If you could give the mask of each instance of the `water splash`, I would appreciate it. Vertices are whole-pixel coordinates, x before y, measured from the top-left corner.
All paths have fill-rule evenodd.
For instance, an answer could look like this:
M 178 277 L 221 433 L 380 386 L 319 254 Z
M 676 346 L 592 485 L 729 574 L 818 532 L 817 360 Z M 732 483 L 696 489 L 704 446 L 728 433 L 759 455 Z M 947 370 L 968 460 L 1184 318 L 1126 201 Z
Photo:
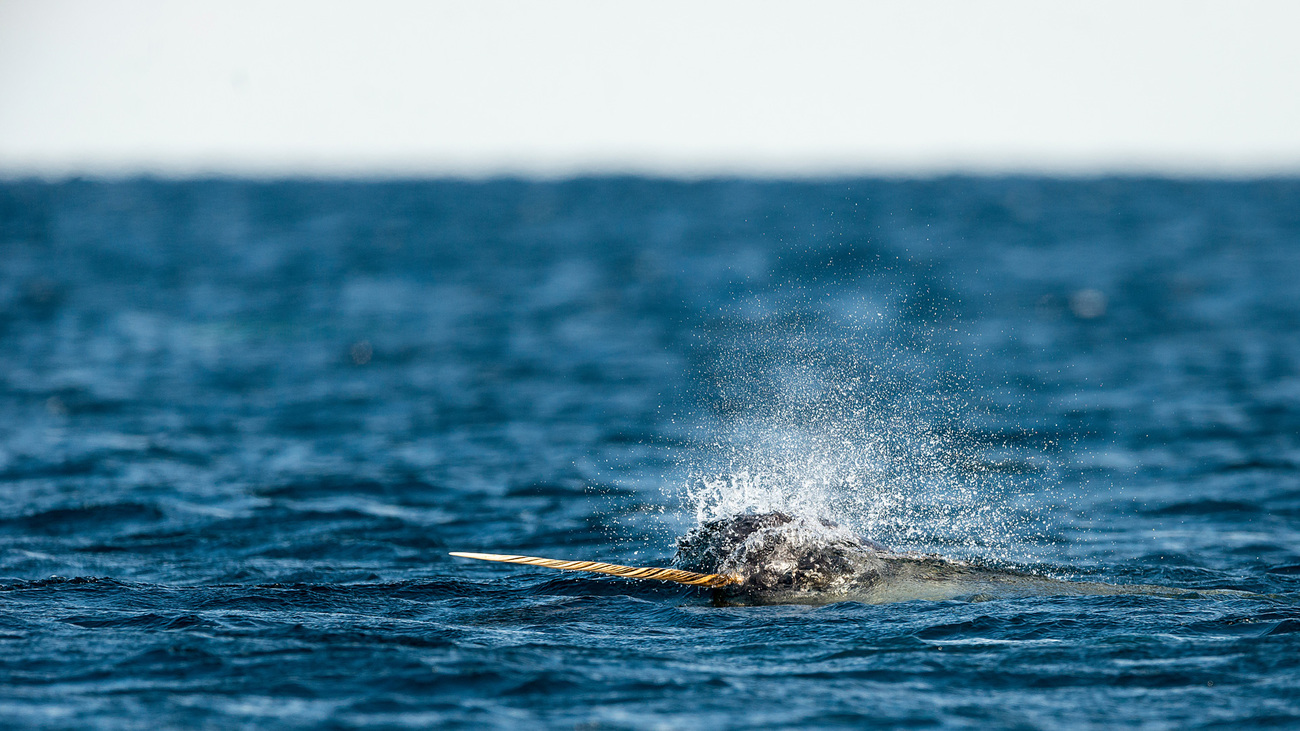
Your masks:
M 709 367 L 715 385 L 713 438 L 706 458 L 690 466 L 690 476 L 680 495 L 698 524 L 744 513 L 780 512 L 807 518 L 824 518 L 873 539 L 901 548 L 1005 559 L 1023 558 L 1023 549 L 1044 532 L 1041 508 L 1032 495 L 1044 485 L 1040 454 L 1020 454 L 1008 462 L 994 453 L 1007 448 L 994 432 L 978 427 L 982 409 L 968 402 L 965 381 L 957 372 L 952 354 L 931 343 L 909 346 L 894 338 L 865 335 L 850 326 L 824 321 L 779 328 L 771 321 L 730 335 Z

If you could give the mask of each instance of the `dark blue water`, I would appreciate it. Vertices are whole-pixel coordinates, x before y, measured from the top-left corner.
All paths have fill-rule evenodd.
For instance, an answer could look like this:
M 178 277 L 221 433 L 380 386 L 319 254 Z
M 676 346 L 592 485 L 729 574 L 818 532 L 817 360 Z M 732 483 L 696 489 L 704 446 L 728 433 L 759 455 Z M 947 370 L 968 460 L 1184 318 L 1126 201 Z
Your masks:
M 554 183 L 81 182 L 0 184 L 0 718 L 6 728 L 314 727 L 675 728 L 1178 728 L 1300 727 L 1300 181 L 980 180 L 699 183 L 596 178 Z M 822 513 L 900 549 L 930 551 L 1071 579 L 1249 591 L 1267 596 L 1080 596 L 716 608 L 703 590 L 452 559 L 450 549 L 665 565 L 679 536 L 701 517 L 775 507 Z

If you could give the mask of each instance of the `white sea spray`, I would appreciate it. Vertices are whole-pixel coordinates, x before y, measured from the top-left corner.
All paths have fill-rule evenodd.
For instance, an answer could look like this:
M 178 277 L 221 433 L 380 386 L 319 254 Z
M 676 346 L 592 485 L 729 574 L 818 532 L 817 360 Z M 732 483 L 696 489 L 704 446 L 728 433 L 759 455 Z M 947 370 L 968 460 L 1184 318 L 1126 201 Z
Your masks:
M 981 406 L 970 403 L 965 379 L 954 371 L 952 355 L 930 345 L 909 346 L 887 337 L 862 335 L 842 324 L 793 327 L 777 333 L 769 322 L 747 332 L 731 333 L 711 371 L 717 393 L 708 451 L 689 466 L 689 480 L 677 492 L 697 524 L 745 513 L 781 512 L 796 517 L 826 519 L 858 534 L 899 548 L 1006 559 L 1023 559 L 1026 547 L 1043 532 L 1042 510 L 1032 495 L 1048 480 L 1041 451 L 1024 445 L 1009 450 L 995 431 L 980 427 Z

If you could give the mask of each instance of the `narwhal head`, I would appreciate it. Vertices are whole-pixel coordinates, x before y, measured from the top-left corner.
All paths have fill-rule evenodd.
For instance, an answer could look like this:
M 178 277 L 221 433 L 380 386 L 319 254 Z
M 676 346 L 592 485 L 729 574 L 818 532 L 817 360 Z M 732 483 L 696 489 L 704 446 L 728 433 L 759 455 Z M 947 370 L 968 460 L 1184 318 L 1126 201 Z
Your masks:
M 827 593 L 851 584 L 859 587 L 877 575 L 881 566 L 880 552 L 889 552 L 884 546 L 864 539 L 826 519 L 791 516 L 780 512 L 744 514 L 703 523 L 678 540 L 674 564 L 682 569 L 737 577 L 740 581 L 721 589 L 728 594 L 760 595 L 764 593 L 806 592 Z
M 874 582 L 882 567 L 881 553 L 890 553 L 884 546 L 865 540 L 825 519 L 797 517 L 778 512 L 738 515 L 701 524 L 678 541 L 675 568 L 639 567 L 591 561 L 555 559 L 518 555 L 454 552 L 450 555 L 481 560 L 521 564 L 565 570 L 594 572 L 630 578 L 669 581 L 715 589 L 715 598 L 739 597 L 758 602 L 799 600 L 800 594 L 831 594 L 850 585 L 860 587 Z

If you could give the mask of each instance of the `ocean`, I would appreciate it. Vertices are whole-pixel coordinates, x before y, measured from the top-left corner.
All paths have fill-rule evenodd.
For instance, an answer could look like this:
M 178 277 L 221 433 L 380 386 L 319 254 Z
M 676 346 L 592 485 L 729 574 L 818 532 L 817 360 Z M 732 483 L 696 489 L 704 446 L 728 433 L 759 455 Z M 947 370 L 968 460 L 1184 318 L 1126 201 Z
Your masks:
M 883 728 L 1076 729 L 1300 728 L 1300 179 L 990 178 L 681 181 L 599 176 L 557 181 L 77 180 L 0 182 L 0 679 L 0 720 L 10 729 L 308 728 Z M 774 510 L 821 517 L 891 547 L 1067 580 L 1179 587 L 1185 595 L 1035 596 L 720 607 L 703 588 L 451 558 L 455 550 L 670 566 L 677 538 L 706 519 Z

